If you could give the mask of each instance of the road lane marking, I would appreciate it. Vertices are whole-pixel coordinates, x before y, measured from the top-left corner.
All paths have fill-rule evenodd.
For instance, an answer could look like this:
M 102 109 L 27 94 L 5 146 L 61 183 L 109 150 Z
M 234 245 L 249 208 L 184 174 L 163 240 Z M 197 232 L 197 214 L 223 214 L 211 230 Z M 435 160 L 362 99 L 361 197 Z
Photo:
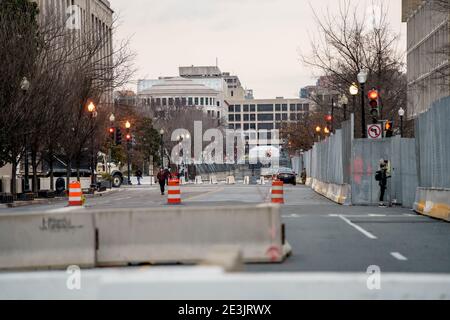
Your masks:
M 66 207 L 62 208 L 54 209 L 47 211 L 50 213 L 62 213 L 74 211 L 79 210 L 85 208 L 81 206 L 77 206 L 79 207 Z
M 345 217 L 341 215 L 338 217 L 354 228 L 365 235 L 367 237 L 370 239 L 375 240 L 378 238 L 372 234 L 361 227 L 355 224 Z
M 202 194 L 186 198 L 187 199 L 183 199 L 184 201 L 196 199 L 201 197 L 209 195 L 220 192 L 224 190 L 224 188 L 220 188 L 217 190 L 213 190 L 209 192 Z
M 404 256 L 401 254 L 397 252 L 392 252 L 391 255 L 396 259 L 400 261 L 407 261 L 408 259 Z

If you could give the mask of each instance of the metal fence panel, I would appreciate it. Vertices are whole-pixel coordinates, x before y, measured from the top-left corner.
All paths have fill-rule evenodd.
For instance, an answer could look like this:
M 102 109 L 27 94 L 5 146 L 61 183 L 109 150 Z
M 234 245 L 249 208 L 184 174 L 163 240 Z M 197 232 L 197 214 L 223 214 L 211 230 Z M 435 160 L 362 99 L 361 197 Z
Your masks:
M 427 188 L 450 188 L 450 131 L 449 127 L 450 113 L 450 96 L 438 101 L 426 112 L 420 115 L 416 122 L 416 137 L 417 141 L 416 150 L 416 155 L 418 159 L 418 164 L 419 186 Z

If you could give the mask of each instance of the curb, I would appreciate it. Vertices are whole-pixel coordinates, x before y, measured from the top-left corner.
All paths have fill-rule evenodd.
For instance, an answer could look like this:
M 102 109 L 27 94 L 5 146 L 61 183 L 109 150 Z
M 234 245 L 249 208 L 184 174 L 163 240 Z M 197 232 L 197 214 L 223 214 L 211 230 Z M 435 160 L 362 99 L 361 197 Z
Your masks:
M 36 205 L 49 205 L 65 201 L 69 201 L 67 197 L 57 197 L 59 198 L 47 199 L 36 199 L 32 201 L 18 201 L 11 204 L 0 204 L 0 208 L 16 208 L 29 206 Z M 119 191 L 119 189 L 115 189 L 111 190 L 108 190 L 104 192 L 100 192 L 95 194 L 86 194 L 85 197 L 88 198 L 92 198 L 101 197 L 105 195 L 115 193 Z

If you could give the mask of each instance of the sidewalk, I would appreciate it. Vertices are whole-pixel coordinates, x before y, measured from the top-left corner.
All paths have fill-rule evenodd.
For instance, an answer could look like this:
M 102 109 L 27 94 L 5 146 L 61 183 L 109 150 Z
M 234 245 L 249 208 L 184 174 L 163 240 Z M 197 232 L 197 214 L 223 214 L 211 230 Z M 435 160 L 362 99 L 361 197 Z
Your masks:
M 28 206 L 39 205 L 50 205 L 61 202 L 66 201 L 68 201 L 68 197 L 64 196 L 65 197 L 59 197 L 47 199 L 43 199 L 39 198 L 32 201 L 15 201 L 14 203 L 8 204 L 0 204 L 0 208 L 16 208 Z M 85 194 L 86 199 L 92 198 L 101 197 L 105 195 L 117 192 L 121 189 L 113 189 L 109 190 L 109 189 L 103 192 L 98 192 L 94 194 Z

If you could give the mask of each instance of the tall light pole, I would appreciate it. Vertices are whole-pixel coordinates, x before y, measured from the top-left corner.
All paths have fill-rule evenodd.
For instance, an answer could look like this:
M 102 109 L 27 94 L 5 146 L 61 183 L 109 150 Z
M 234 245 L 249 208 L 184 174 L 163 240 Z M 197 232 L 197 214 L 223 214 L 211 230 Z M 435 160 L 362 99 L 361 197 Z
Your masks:
M 161 129 L 160 132 L 160 151 L 161 165 L 162 169 L 164 166 L 164 147 L 163 138 L 165 131 L 164 133 L 164 129 Z
M 29 178 L 29 171 L 28 152 L 29 154 L 28 145 L 28 133 L 25 133 L 24 138 L 25 149 L 24 162 L 24 171 L 25 175 L 24 188 L 24 193 L 28 193 L 30 191 Z M 23 77 L 23 78 L 20 85 L 24 98 L 30 87 L 30 83 L 26 77 Z
M 347 94 L 346 96 L 345 94 L 341 96 L 340 103 L 342 105 L 344 116 L 344 121 L 348 120 L 347 119 L 347 113 L 348 99 Z
M 353 113 L 357 112 L 356 111 L 356 96 L 358 95 L 359 91 L 358 85 L 355 83 L 354 83 L 350 86 L 349 90 L 351 97 L 352 95 L 353 103 Z
M 320 142 L 320 137 L 322 136 L 320 136 L 322 129 L 320 126 L 317 126 L 315 129 L 316 133 L 318 137 L 318 142 Z
M 127 161 L 128 181 L 128 185 L 131 185 L 131 177 L 130 173 L 131 169 L 131 157 L 130 153 L 131 149 L 131 143 L 132 138 L 130 130 L 131 128 L 131 124 L 128 120 L 125 125 L 127 133 L 126 132 L 127 150 Z
M 400 134 L 402 138 L 404 137 L 403 126 L 403 119 L 405 115 L 405 110 L 401 107 L 398 112 L 400 119 Z
M 91 187 L 96 187 L 95 167 L 95 163 L 94 144 L 94 132 L 92 132 L 91 135 Z M 93 127 L 94 125 L 94 119 L 96 118 L 97 114 L 96 107 L 94 103 L 90 102 L 87 108 L 89 113 L 91 114 L 92 124 Z
M 361 86 L 361 112 L 362 118 L 361 122 L 362 130 L 362 138 L 367 138 L 366 122 L 365 103 L 365 85 L 368 77 L 368 73 L 364 68 L 358 75 L 357 77 L 359 82 Z
M 112 113 L 109 119 L 110 121 L 110 127 L 111 139 L 109 151 L 109 163 L 107 163 L 108 169 L 108 173 L 110 176 L 111 172 L 112 154 L 112 148 L 115 144 L 116 140 L 116 131 L 117 131 L 115 127 L 115 115 L 113 114 Z M 111 183 L 111 187 L 112 189 L 112 185 Z

